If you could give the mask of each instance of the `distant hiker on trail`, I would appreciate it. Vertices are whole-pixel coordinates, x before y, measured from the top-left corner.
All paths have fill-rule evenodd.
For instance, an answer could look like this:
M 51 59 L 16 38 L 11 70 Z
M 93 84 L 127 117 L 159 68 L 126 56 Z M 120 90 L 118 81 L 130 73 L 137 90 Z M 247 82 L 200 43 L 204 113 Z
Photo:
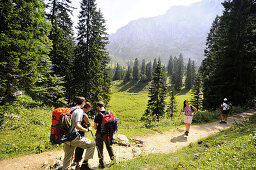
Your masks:
M 188 136 L 189 131 L 191 123 L 192 123 L 193 115 L 195 115 L 197 111 L 197 110 L 194 106 L 190 105 L 188 100 L 185 100 L 184 103 L 183 110 L 182 108 L 181 112 L 185 112 L 184 115 L 184 122 L 186 125 L 186 130 L 185 135 Z
M 87 114 L 91 109 L 92 105 L 90 104 L 92 103 L 86 102 L 83 108 L 82 108 L 84 112 L 83 115 L 83 119 L 81 123 L 82 127 L 86 128 L 90 127 L 90 124 L 89 119 Z M 76 147 L 75 154 L 75 156 L 74 161 L 76 165 L 76 169 L 78 169 L 80 167 L 79 163 L 82 159 L 82 156 L 84 152 L 84 149 L 79 147 Z M 85 132 L 79 131 L 78 133 L 82 136 L 80 137 L 84 137 L 85 136 Z
M 104 128 L 103 119 L 108 116 L 110 117 L 107 119 L 110 119 L 114 117 L 112 113 L 109 111 L 105 110 L 104 105 L 105 104 L 101 101 L 97 103 L 97 108 L 99 111 L 94 120 L 94 129 L 96 129 L 96 145 L 98 150 L 99 164 L 99 168 L 104 168 L 103 150 L 103 142 L 105 143 L 107 150 L 111 160 L 114 160 L 114 155 L 112 147 L 112 143 L 111 141 L 113 138 L 113 132 L 115 129 L 113 130 L 112 128 L 112 136 L 105 136 L 107 135 L 103 133 L 103 130 L 107 130 L 102 128 Z
M 95 143 L 92 141 L 86 138 L 81 136 L 78 132 L 78 131 L 87 132 L 92 130 L 91 126 L 87 129 L 83 127 L 82 127 L 81 123 L 83 120 L 83 111 L 81 108 L 85 107 L 86 102 L 84 97 L 78 97 L 76 100 L 76 106 L 71 108 L 70 107 L 70 112 L 74 111 L 73 112 L 72 114 L 71 127 L 69 131 L 73 134 L 73 133 L 77 135 L 73 140 L 65 142 L 64 145 L 64 151 L 65 153 L 63 163 L 63 170 L 69 169 L 71 162 L 73 158 L 75 148 L 78 147 L 85 149 L 86 149 L 86 153 L 85 154 L 83 163 L 80 169 L 83 170 L 88 170 L 90 169 L 88 165 L 88 159 L 92 159 L 94 154 L 95 147 Z
M 227 122 L 227 115 L 229 114 L 232 104 L 228 102 L 227 98 L 224 98 L 224 100 L 222 104 L 221 103 L 222 110 L 221 115 L 221 119 L 220 123 L 222 123 L 226 124 Z

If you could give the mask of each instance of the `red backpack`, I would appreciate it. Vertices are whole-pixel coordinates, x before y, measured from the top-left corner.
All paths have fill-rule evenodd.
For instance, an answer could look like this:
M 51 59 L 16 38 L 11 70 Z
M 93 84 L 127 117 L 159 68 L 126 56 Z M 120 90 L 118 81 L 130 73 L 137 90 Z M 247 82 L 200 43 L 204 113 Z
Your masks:
M 103 117 L 102 119 L 101 126 L 101 131 L 102 137 L 106 140 L 110 140 L 111 145 L 113 142 L 113 134 L 116 130 L 117 132 L 117 125 L 118 119 L 116 118 L 115 117 L 112 113 L 113 112 L 107 111 L 106 110 L 105 114 L 101 113 Z

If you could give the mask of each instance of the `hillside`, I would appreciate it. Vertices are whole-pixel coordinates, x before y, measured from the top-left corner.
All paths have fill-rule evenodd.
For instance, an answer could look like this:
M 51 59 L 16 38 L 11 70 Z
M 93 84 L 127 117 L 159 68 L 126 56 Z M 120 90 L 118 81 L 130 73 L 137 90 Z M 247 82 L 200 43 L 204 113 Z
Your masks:
M 212 23 L 217 14 L 221 15 L 223 8 L 221 4 L 222 0 L 202 0 L 202 1 L 186 6 L 175 6 L 169 9 L 164 15 L 148 18 L 143 18 L 138 20 L 132 21 L 127 25 L 119 29 L 116 33 L 109 36 L 109 42 L 108 49 L 113 60 L 117 60 L 117 58 L 121 58 L 123 60 L 131 60 L 137 58 L 152 59 L 157 57 L 161 57 L 163 62 L 167 63 L 170 55 L 177 56 L 182 53 L 186 61 L 187 58 L 191 57 L 198 65 L 202 61 L 206 38 Z

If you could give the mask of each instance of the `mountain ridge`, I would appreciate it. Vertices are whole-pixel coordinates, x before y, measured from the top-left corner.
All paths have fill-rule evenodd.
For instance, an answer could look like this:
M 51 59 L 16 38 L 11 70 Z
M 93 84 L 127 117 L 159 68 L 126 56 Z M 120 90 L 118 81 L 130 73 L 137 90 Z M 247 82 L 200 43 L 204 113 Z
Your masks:
M 221 4 L 222 0 L 203 0 L 187 6 L 174 6 L 167 10 L 165 14 L 153 17 L 137 19 L 130 22 L 125 26 L 117 30 L 117 32 L 109 36 L 109 43 L 107 47 L 111 56 L 115 56 L 115 58 L 122 58 L 122 60 L 132 60 L 136 58 L 150 60 L 160 57 L 164 63 L 168 62 L 170 56 L 178 56 L 181 52 L 186 60 L 189 58 L 193 59 L 199 65 L 203 58 L 204 58 L 203 53 L 205 46 L 205 41 L 213 21 L 216 16 L 221 14 L 223 8 Z

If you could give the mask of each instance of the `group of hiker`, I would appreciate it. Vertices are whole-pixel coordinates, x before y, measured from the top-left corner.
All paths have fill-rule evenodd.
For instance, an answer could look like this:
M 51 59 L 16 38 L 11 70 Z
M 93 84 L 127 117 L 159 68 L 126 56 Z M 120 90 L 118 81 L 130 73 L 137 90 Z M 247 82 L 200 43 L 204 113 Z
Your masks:
M 111 111 L 105 110 L 105 104 L 101 101 L 98 102 L 97 105 L 98 112 L 94 118 L 94 124 L 93 126 L 96 131 L 95 138 L 92 132 L 92 128 L 87 114 L 91 110 L 92 106 L 90 102 L 86 102 L 85 97 L 78 97 L 76 100 L 76 105 L 68 110 L 62 109 L 61 111 L 71 115 L 70 118 L 71 123 L 68 129 L 66 134 L 56 135 L 56 131 L 55 127 L 60 126 L 59 128 L 61 129 L 61 123 L 58 125 L 52 126 L 51 139 L 51 143 L 57 144 L 64 143 L 64 152 L 65 152 L 62 169 L 64 170 L 69 169 L 72 161 L 76 165 L 76 169 L 89 170 L 88 160 L 93 158 L 95 147 L 97 148 L 99 161 L 99 168 L 103 169 L 105 167 L 104 163 L 103 154 L 103 144 L 105 143 L 110 159 L 113 161 L 115 158 L 112 146 L 113 142 L 113 134 L 117 129 L 117 125 L 118 119 L 114 117 Z M 180 112 L 184 112 L 184 122 L 186 125 L 186 130 L 184 135 L 188 136 L 193 117 L 197 113 L 197 108 L 191 105 L 188 100 L 185 100 L 182 111 Z M 221 115 L 221 123 L 227 123 L 227 115 L 232 105 L 227 100 L 226 97 L 221 105 L 222 110 Z M 53 113 L 53 125 L 54 121 L 58 120 L 59 123 L 62 118 L 64 114 L 57 119 L 55 114 L 55 112 L 61 112 L 57 108 Z M 85 137 L 85 133 L 90 132 L 95 140 L 93 141 Z M 86 150 L 83 161 L 80 167 L 80 161 L 82 160 L 82 156 L 84 152 L 84 148 Z M 58 137 L 61 136 L 61 138 Z
M 112 145 L 111 139 L 107 136 L 103 136 L 102 131 L 103 126 L 101 125 L 103 117 L 108 114 L 113 114 L 109 111 L 105 110 L 103 101 L 99 101 L 97 104 L 98 113 L 94 119 L 94 126 L 93 126 L 96 131 L 96 137 L 93 141 L 85 137 L 85 133 L 90 132 L 93 136 L 92 132 L 92 128 L 89 121 L 87 113 L 91 110 L 92 106 L 91 103 L 87 102 L 84 97 L 78 97 L 76 100 L 76 105 L 68 110 L 70 114 L 72 114 L 70 131 L 68 133 L 71 137 L 66 141 L 64 143 L 64 153 L 65 151 L 62 170 L 70 169 L 69 168 L 73 159 L 77 169 L 86 170 L 90 169 L 88 165 L 88 160 L 93 158 L 95 147 L 97 148 L 99 160 L 99 168 L 104 168 L 103 153 L 103 143 L 105 143 L 111 160 L 114 160 L 114 153 L 111 145 Z M 82 156 L 84 151 L 86 149 L 83 162 L 82 161 L 81 167 L 79 162 L 82 160 Z
M 184 135 L 187 136 L 188 136 L 191 123 L 192 123 L 193 116 L 196 114 L 197 110 L 197 108 L 191 105 L 190 104 L 188 100 L 186 100 L 184 101 L 183 110 L 182 108 L 181 112 L 184 112 L 184 122 L 186 125 L 186 130 Z M 230 102 L 228 102 L 227 98 L 224 98 L 223 103 L 221 105 L 222 110 L 221 115 L 221 119 L 220 123 L 222 123 L 226 124 L 227 122 L 227 116 L 231 109 L 232 105 Z

